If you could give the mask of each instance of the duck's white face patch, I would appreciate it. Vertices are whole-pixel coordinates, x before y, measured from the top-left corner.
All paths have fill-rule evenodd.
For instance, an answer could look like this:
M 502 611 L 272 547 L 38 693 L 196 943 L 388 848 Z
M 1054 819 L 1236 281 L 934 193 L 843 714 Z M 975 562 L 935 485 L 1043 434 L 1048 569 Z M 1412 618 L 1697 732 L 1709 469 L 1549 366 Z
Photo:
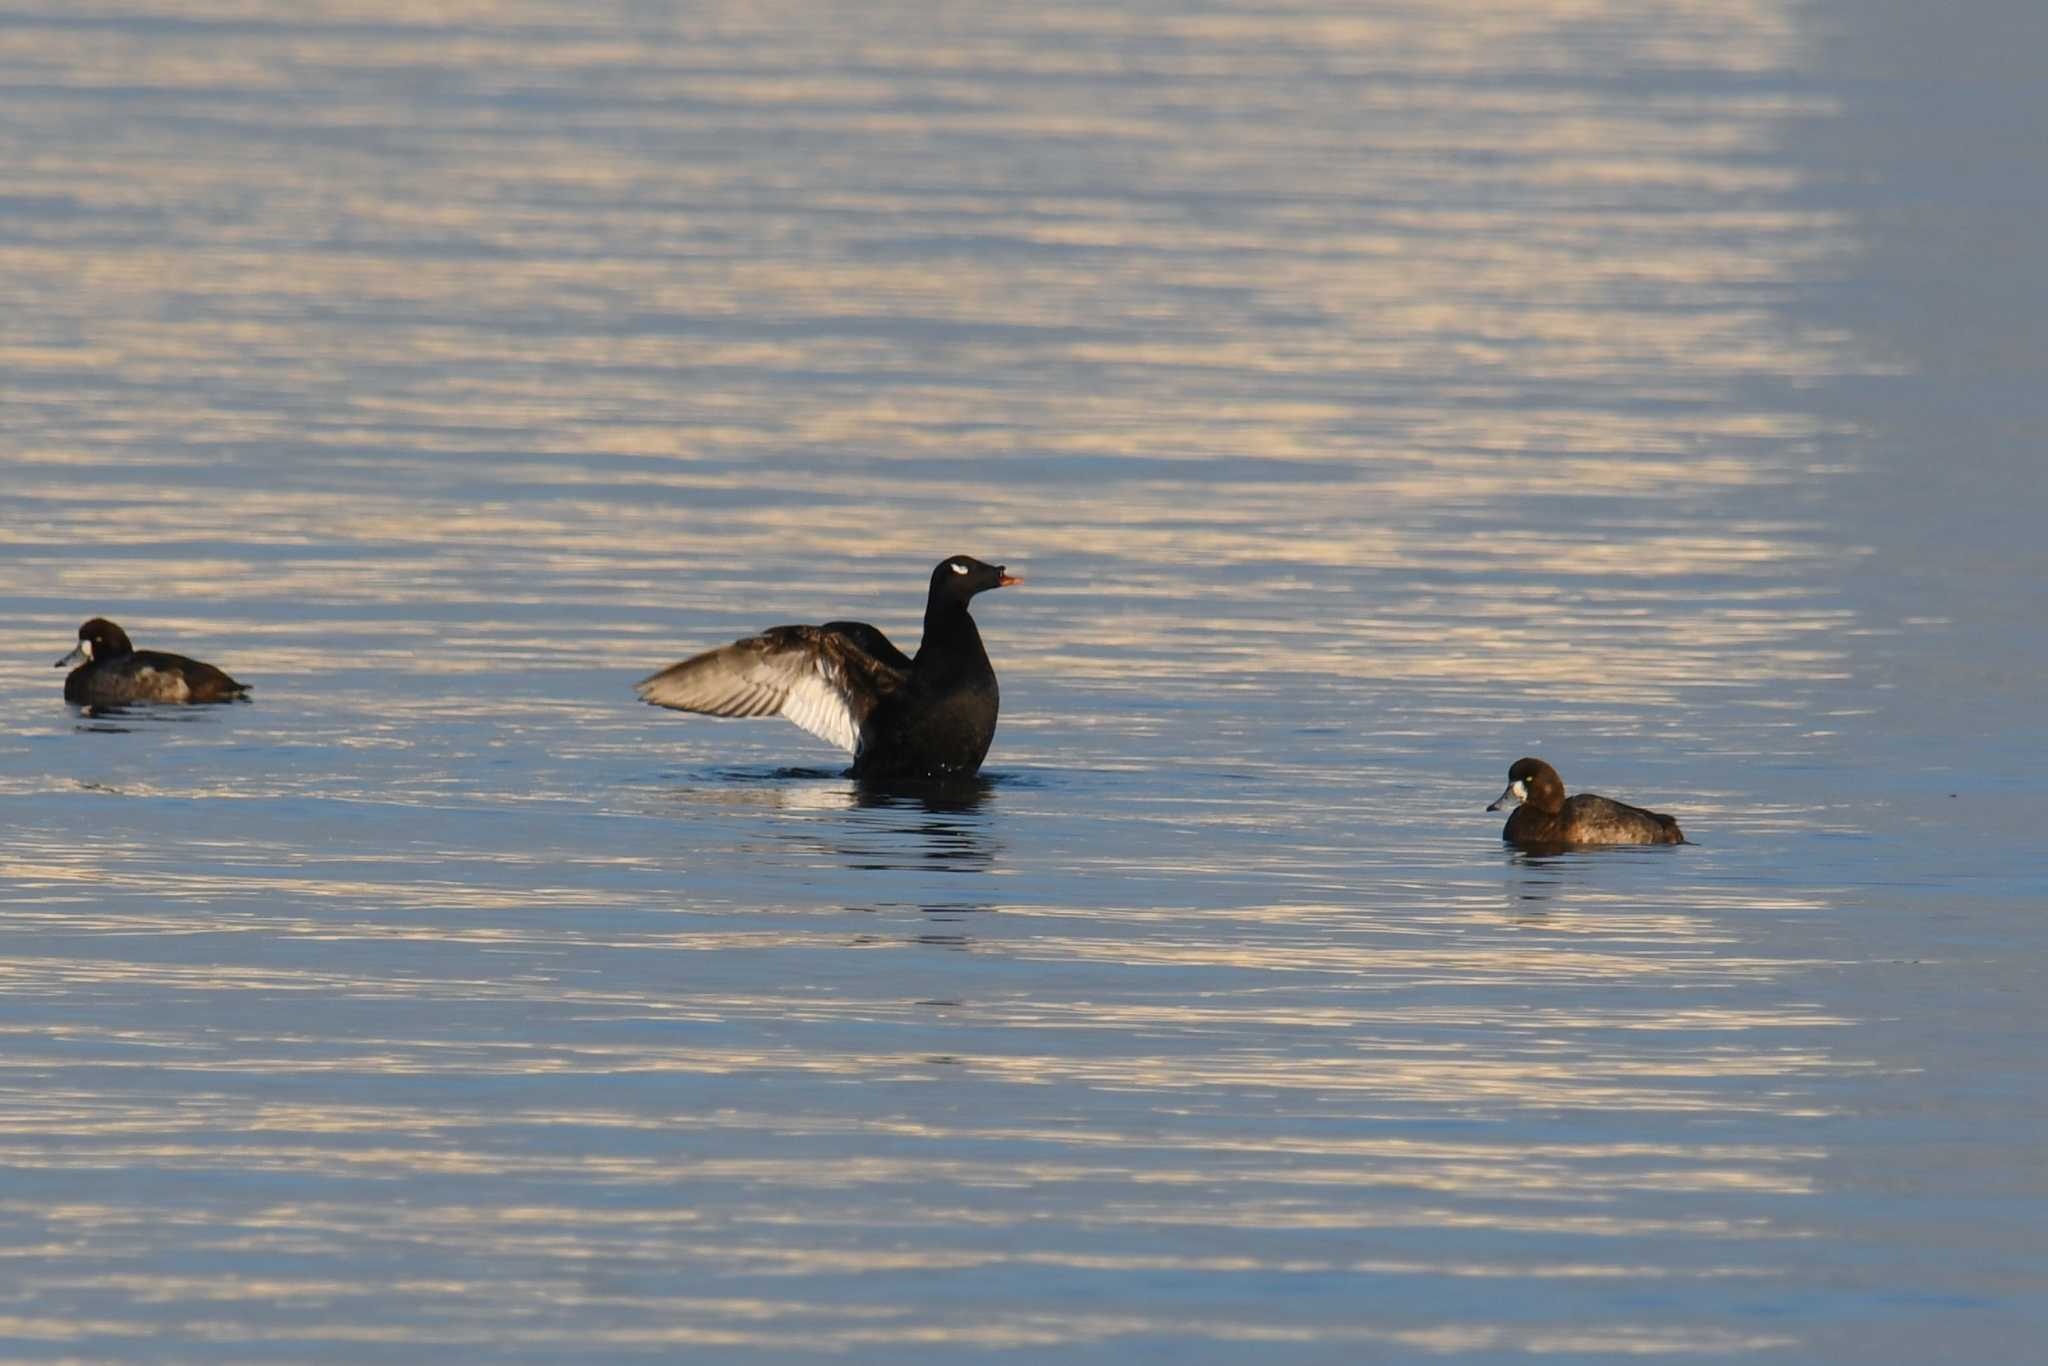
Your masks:
M 1528 794 L 1524 781 L 1517 780 L 1511 784 L 1510 790 L 1517 801 L 1526 801 Z
M 950 567 L 954 573 L 964 575 L 969 572 L 969 568 L 965 564 L 958 562 L 951 562 Z

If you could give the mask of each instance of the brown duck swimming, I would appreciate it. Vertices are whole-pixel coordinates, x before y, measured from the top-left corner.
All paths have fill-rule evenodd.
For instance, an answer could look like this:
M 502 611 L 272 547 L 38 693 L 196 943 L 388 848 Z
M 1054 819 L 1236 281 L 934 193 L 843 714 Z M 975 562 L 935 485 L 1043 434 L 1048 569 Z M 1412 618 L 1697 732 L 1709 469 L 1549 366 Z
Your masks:
M 249 689 L 215 666 L 175 654 L 135 650 L 123 629 L 107 619 L 93 618 L 78 627 L 78 645 L 56 667 L 76 666 L 65 678 L 64 695 L 67 702 L 96 707 L 115 707 L 138 703 L 218 703 L 245 698 Z
M 940 562 L 931 573 L 922 641 L 915 657 L 906 656 L 874 625 L 847 621 L 777 627 L 672 665 L 635 685 L 640 698 L 656 705 L 722 717 L 781 716 L 854 754 L 853 776 L 872 779 L 964 778 L 978 771 L 992 740 L 1000 706 L 995 675 L 968 606 L 975 594 L 1021 581 L 971 556 L 954 556 Z
M 1631 844 L 1678 844 L 1687 842 L 1674 818 L 1594 794 L 1583 793 L 1567 798 L 1562 780 L 1552 766 L 1538 758 L 1524 757 L 1511 766 L 1508 786 L 1487 811 L 1516 807 L 1503 829 L 1502 839 L 1524 847 L 1550 847 Z

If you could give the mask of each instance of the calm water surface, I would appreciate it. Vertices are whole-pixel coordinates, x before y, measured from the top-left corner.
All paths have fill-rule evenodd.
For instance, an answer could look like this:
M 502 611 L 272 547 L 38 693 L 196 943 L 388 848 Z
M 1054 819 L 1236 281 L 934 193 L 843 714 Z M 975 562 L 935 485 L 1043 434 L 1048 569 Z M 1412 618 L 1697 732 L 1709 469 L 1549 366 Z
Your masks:
M 2029 4 L 1597 3 L 932 6 L 24 2 L 0 14 L 0 1034 L 0 1339 L 12 1359 L 1192 1359 L 2019 1359 L 2045 1330 L 2043 1237 L 2043 538 L 2041 20 Z M 631 681 L 686 653 L 777 622 L 862 616 L 912 645 L 930 564 L 958 551 L 1005 563 L 1028 583 L 979 603 L 1006 710 L 983 783 L 944 798 L 858 790 L 831 751 L 785 723 L 716 723 L 639 706 Z M 1698 846 L 1533 860 L 1503 849 L 1485 806 L 1521 754 L 1681 818 Z M 96 613 L 253 683 L 251 706 L 90 717 L 64 706 L 53 661 Z

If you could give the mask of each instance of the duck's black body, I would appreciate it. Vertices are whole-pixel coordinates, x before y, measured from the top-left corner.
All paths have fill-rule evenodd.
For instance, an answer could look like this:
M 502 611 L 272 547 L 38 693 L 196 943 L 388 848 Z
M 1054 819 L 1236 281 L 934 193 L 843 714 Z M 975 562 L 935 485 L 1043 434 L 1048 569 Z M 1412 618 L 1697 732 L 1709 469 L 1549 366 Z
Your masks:
M 67 702 L 94 707 L 114 707 L 140 703 L 208 703 L 227 702 L 245 698 L 249 689 L 215 666 L 176 654 L 135 650 L 123 629 L 110 621 L 96 617 L 79 626 L 79 645 L 55 666 L 79 665 L 66 676 L 64 694 Z
M 1557 771 L 1541 759 L 1523 758 L 1511 767 L 1507 789 L 1487 810 L 1516 806 L 1503 830 L 1502 839 L 1527 848 L 1559 848 L 1571 846 L 1630 844 L 1681 844 L 1687 842 L 1674 818 L 1591 793 L 1568 797 Z
M 969 775 L 979 770 L 991 744 L 999 715 L 999 685 L 965 598 L 942 597 L 937 585 L 927 606 L 923 638 L 901 685 L 881 695 L 865 727 L 852 770 L 856 776 L 879 779 Z
M 688 659 L 641 681 L 635 690 L 656 705 L 719 716 L 780 715 L 854 753 L 853 775 L 881 781 L 961 777 L 977 772 L 991 744 L 999 711 L 998 683 L 968 606 L 978 592 L 1019 582 L 996 567 L 962 555 L 942 561 L 932 572 L 922 641 L 915 657 L 907 657 L 874 626 L 858 622 L 779 627 Z

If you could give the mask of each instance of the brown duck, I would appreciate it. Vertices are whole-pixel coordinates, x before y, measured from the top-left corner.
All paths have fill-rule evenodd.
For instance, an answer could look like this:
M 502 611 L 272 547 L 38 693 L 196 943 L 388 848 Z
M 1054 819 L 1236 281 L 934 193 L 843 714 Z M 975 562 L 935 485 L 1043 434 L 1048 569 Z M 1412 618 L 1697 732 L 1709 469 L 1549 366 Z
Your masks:
M 176 654 L 136 650 L 121 627 L 103 618 L 93 618 L 78 627 L 78 645 L 55 665 L 59 668 L 76 665 L 65 678 L 64 695 L 67 702 L 95 707 L 116 707 L 139 703 L 214 703 L 245 699 L 249 689 L 215 666 Z
M 1503 830 L 1502 839 L 1524 847 L 1550 847 L 1631 844 L 1687 844 L 1675 818 L 1594 794 L 1583 793 L 1567 798 L 1562 780 L 1552 766 L 1538 758 L 1524 757 L 1511 765 L 1508 787 L 1486 810 L 1515 807 Z

